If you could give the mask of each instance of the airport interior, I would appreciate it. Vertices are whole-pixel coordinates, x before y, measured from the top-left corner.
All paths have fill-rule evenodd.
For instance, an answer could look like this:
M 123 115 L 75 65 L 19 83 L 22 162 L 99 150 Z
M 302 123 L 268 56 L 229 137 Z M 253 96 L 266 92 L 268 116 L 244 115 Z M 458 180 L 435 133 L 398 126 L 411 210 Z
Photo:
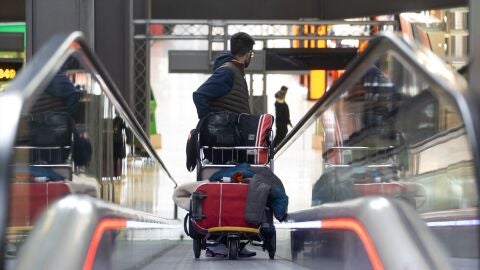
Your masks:
M 237 2 L 210 0 L 0 0 L 0 269 L 72 270 L 225 269 L 394 269 L 469 270 L 480 269 L 480 0 L 406 0 L 395 2 L 340 0 L 246 0 Z M 195 95 L 221 70 L 232 75 L 226 96 L 208 96 L 210 109 L 243 89 L 248 113 L 215 111 L 200 118 Z M 244 32 L 255 42 L 242 58 L 230 52 L 237 34 Z M 218 67 L 216 60 L 226 55 L 234 59 Z M 227 116 L 234 129 L 226 126 Z M 214 116 L 226 121 L 213 122 Z

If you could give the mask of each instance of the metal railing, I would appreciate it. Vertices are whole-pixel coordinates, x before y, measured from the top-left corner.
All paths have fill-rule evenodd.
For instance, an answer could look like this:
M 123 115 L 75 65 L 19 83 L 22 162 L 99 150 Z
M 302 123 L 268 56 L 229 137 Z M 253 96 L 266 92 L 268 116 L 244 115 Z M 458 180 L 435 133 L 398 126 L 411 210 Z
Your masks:
M 398 23 L 394 21 L 347 20 L 245 20 L 164 20 L 155 19 L 151 20 L 134 20 L 133 23 L 137 26 L 145 25 L 146 34 L 140 33 L 134 34 L 134 39 L 167 40 L 180 40 L 203 39 L 213 42 L 222 42 L 227 43 L 231 34 L 240 31 L 248 32 L 254 39 L 260 41 L 284 39 L 293 40 L 316 40 L 369 39 L 372 37 L 367 29 L 360 29 L 363 27 L 391 27 L 393 31 L 398 28 Z M 345 25 L 350 27 L 348 32 L 336 33 L 328 33 L 319 36 L 316 32 L 305 34 L 301 31 L 297 34 L 293 34 L 293 27 L 302 26 L 310 26 Z M 165 32 L 161 35 L 148 32 L 151 25 L 162 25 Z M 352 27 L 359 27 L 356 31 L 352 31 Z
M 170 40 L 174 41 L 189 40 L 206 40 L 208 48 L 207 63 L 213 62 L 213 51 L 219 49 L 213 45 L 223 43 L 223 50 L 227 50 L 229 40 L 233 33 L 241 31 L 249 33 L 263 49 L 268 47 L 268 41 L 283 40 L 288 40 L 292 42 L 326 40 L 336 41 L 349 40 L 367 40 L 373 37 L 369 31 L 374 28 L 381 30 L 398 30 L 399 26 L 397 21 L 345 20 L 316 20 L 312 19 L 298 20 L 180 20 L 138 19 L 133 21 L 131 38 L 134 49 L 133 54 L 135 66 L 133 73 L 135 78 L 146 78 L 146 80 L 134 80 L 133 87 L 135 96 L 133 102 L 136 106 L 135 111 L 139 121 L 144 127 L 148 127 L 149 121 L 149 110 L 147 105 L 150 99 L 150 87 L 147 82 L 150 75 L 150 41 L 159 40 L 163 41 Z M 317 31 L 312 31 L 309 27 L 323 27 L 340 25 L 349 27 L 337 28 L 336 32 L 328 31 L 323 35 L 319 35 Z M 266 96 L 267 82 L 265 72 L 261 72 L 263 76 L 263 96 Z M 157 33 L 152 31 L 151 26 L 160 26 L 164 33 Z M 260 104 L 259 111 L 266 111 L 266 105 Z M 254 84 L 253 79 L 250 75 L 250 85 Z

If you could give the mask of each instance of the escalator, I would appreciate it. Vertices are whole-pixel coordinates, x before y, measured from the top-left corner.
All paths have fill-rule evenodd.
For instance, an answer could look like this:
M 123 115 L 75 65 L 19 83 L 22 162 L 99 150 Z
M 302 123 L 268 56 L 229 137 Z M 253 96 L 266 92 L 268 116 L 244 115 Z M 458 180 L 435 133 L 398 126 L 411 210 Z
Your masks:
M 130 237 L 153 240 L 145 245 L 145 257 L 129 258 L 125 266 L 138 264 L 146 257 L 168 247 L 181 237 L 180 223 L 176 218 L 176 208 L 169 196 L 156 196 L 162 192 L 171 194 L 177 185 L 143 130 L 96 56 L 89 50 L 80 32 L 65 36 L 58 36 L 45 45 L 5 91 L 0 94 L 0 120 L 2 128 L 1 181 L 4 191 L 9 190 L 8 196 L 1 196 L 5 201 L 3 211 L 10 210 L 9 217 L 2 225 L 6 225 L 5 254 L 7 269 L 70 269 L 95 267 L 101 270 L 114 263 L 115 257 L 110 257 L 113 246 L 112 239 L 118 240 L 117 247 L 128 251 L 129 245 L 123 245 Z M 39 258 L 52 256 L 50 261 L 16 260 L 27 238 L 33 243 L 32 248 Z M 136 228 L 131 232 L 117 234 L 115 230 L 128 230 L 125 228 Z M 39 219 L 48 207 L 52 210 L 44 216 L 46 224 Z M 151 236 L 146 237 L 145 229 L 139 229 L 146 226 Z M 154 242 L 157 249 L 150 249 L 148 244 Z M 29 245 L 25 245 L 25 253 L 29 254 Z M 59 200 L 58 208 L 52 205 Z M 54 223 L 49 220 L 59 218 Z
M 423 258 L 425 264 L 414 264 L 414 269 L 440 269 L 448 265 L 454 269 L 478 269 L 479 263 L 478 164 L 478 98 L 476 93 L 470 91 L 464 79 L 450 70 L 432 53 L 392 34 L 384 34 L 369 42 L 368 49 L 350 64 L 345 73 L 299 122 L 276 150 L 275 171 L 284 182 L 287 190 L 295 190 L 299 197 L 290 197 L 289 211 L 296 211 L 290 217 L 297 222 L 312 221 L 309 215 L 324 219 L 353 217 L 359 219 L 369 234 L 385 269 L 412 268 L 412 250 Z M 365 254 L 369 254 L 369 248 L 365 241 L 356 236 L 349 236 L 339 230 L 314 231 L 299 229 L 286 236 L 286 242 L 290 242 L 289 256 L 300 265 L 332 269 L 371 269 L 363 254 L 355 247 L 364 245 Z M 420 241 L 408 247 L 402 228 L 414 234 L 418 240 L 428 234 L 420 233 L 411 226 L 392 227 L 406 222 L 404 218 L 390 217 L 382 223 L 373 206 L 370 213 L 366 205 L 350 213 L 347 206 L 372 196 L 383 196 L 414 212 L 408 219 L 420 219 L 440 243 Z M 447 262 L 439 263 L 439 251 L 432 248 L 441 248 L 448 254 Z M 370 221 L 362 220 L 367 215 L 374 215 Z
M 181 227 L 170 195 L 176 184 L 105 70 L 77 32 L 69 36 L 60 36 L 48 43 L 0 97 L 0 175 L 2 198 L 12 186 L 69 184 L 69 191 L 51 199 L 60 200 L 39 210 L 32 192 L 10 192 L 10 221 L 5 219 L 9 208 L 1 207 L 7 269 L 221 269 L 229 268 L 323 269 L 479 269 L 478 180 L 480 176 L 478 137 L 480 129 L 478 98 L 470 92 L 463 78 L 451 71 L 434 55 L 392 34 L 385 34 L 371 40 L 367 49 L 350 64 L 345 73 L 307 113 L 276 149 L 274 171 L 283 181 L 290 198 L 289 221 L 277 224 L 277 257 L 272 262 L 262 251 L 254 258 L 227 261 L 222 258 L 193 258 L 191 241 L 181 241 Z M 23 121 L 31 119 L 33 113 L 44 112 L 39 104 L 58 73 L 63 73 L 81 93 L 77 110 L 73 113 L 74 133 L 69 145 L 38 146 L 29 134 L 21 141 L 18 136 L 29 130 Z M 37 174 L 32 168 L 46 168 L 64 177 L 56 181 Z M 166 194 L 160 200 L 152 193 Z M 83 140 L 83 148 L 77 144 Z

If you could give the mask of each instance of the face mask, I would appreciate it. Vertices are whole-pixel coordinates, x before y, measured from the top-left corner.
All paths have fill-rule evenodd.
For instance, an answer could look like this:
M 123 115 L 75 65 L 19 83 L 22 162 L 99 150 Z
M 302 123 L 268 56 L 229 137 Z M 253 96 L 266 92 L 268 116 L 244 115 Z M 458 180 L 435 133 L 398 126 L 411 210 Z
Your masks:
M 249 58 L 245 60 L 244 65 L 246 69 L 249 65 L 251 60 L 251 59 L 252 58 Z

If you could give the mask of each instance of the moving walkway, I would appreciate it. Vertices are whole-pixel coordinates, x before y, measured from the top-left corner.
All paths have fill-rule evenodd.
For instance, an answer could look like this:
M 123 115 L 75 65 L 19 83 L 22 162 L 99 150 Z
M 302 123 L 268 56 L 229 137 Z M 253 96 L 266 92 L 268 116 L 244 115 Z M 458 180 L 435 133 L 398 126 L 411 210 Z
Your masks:
M 245 267 L 291 269 L 312 268 L 343 269 L 478 269 L 478 180 L 480 176 L 478 138 L 479 130 L 477 95 L 469 91 L 464 79 L 450 70 L 431 53 L 392 34 L 384 34 L 372 40 L 366 50 L 349 65 L 345 73 L 309 111 L 275 150 L 274 172 L 284 181 L 287 192 L 295 189 L 300 196 L 290 196 L 289 222 L 277 224 L 277 259 L 273 261 L 263 258 L 230 262 L 221 260 L 193 259 L 191 245 L 181 241 L 181 227 L 170 195 L 176 184 L 98 59 L 88 47 L 79 32 L 66 36 L 58 36 L 45 45 L 4 93 L 0 94 L 0 190 L 4 202 L 0 211 L 8 256 L 4 257 L 7 268 L 30 269 L 165 269 Z M 77 126 L 87 133 L 92 147 L 91 157 L 87 165 L 80 165 L 71 160 L 72 176 L 71 182 L 96 183 L 101 186 L 100 199 L 84 194 L 67 194 L 54 204 L 32 225 L 7 227 L 8 187 L 16 178 L 10 166 L 26 159 L 12 158 L 21 116 L 27 114 L 58 71 L 69 59 L 75 59 L 65 74 L 86 88 L 80 107 Z M 153 192 L 165 194 L 164 201 L 153 202 Z

